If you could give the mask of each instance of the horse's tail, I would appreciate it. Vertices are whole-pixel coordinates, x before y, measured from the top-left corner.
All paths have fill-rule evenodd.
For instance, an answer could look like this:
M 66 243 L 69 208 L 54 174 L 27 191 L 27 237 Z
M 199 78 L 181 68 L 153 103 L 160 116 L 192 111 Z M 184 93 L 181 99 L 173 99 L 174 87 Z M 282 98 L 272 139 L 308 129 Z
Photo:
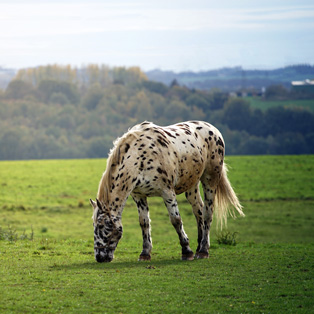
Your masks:
M 234 218 L 236 217 L 236 212 L 238 212 L 241 216 L 245 216 L 242 210 L 242 206 L 239 201 L 233 189 L 227 176 L 228 169 L 226 164 L 224 164 L 222 170 L 222 174 L 217 188 L 215 200 L 215 210 L 218 224 L 222 227 L 227 224 L 227 218 L 228 214 Z

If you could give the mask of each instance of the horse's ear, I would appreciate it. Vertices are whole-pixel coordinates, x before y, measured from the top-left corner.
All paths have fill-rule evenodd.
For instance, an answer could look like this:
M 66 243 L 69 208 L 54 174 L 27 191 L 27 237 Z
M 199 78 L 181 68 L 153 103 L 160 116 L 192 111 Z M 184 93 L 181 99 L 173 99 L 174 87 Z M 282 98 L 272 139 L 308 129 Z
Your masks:
M 102 206 L 103 207 L 100 201 L 96 198 L 97 205 L 99 210 L 102 210 Z
M 96 208 L 97 206 L 96 202 L 91 199 L 90 198 L 90 202 L 94 210 Z

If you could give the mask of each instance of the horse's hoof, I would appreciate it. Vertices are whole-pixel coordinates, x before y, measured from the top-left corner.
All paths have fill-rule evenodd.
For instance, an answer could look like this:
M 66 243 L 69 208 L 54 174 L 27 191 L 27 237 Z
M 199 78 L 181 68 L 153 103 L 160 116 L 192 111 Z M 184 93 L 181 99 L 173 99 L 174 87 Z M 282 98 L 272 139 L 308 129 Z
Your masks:
M 149 255 L 140 255 L 139 259 L 137 260 L 140 261 L 151 261 L 151 256 Z
M 198 259 L 204 259 L 209 258 L 209 254 L 207 253 L 202 252 L 198 252 L 195 254 L 195 258 Z
M 189 261 L 194 260 L 194 256 L 193 252 L 189 254 L 186 254 L 182 255 L 182 260 L 187 261 Z

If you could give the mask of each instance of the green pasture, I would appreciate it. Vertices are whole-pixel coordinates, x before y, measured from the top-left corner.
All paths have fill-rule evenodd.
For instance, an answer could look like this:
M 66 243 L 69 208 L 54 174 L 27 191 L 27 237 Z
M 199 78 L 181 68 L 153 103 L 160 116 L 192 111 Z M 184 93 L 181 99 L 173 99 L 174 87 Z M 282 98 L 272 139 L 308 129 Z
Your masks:
M 264 111 L 271 108 L 281 106 L 286 108 L 295 109 L 305 109 L 314 112 L 314 99 L 294 100 L 293 99 L 289 100 L 264 100 L 258 97 L 249 97 L 248 100 L 253 108 L 255 109 L 259 109 L 263 111 Z
M 124 233 L 111 263 L 99 264 L 94 261 L 92 215 L 89 198 L 95 198 L 99 181 L 106 164 L 105 160 L 0 161 L 0 313 L 233 313 L 309 313 L 314 311 L 314 156 L 264 156 L 250 157 L 227 157 L 230 180 L 244 207 L 246 218 L 229 219 L 226 229 L 236 240 L 236 245 L 221 245 L 217 240 L 221 235 L 214 222 L 211 232 L 211 247 L 209 260 L 180 261 L 180 246 L 176 233 L 169 220 L 165 206 L 159 198 L 151 198 L 149 202 L 152 222 L 153 251 L 151 262 L 137 262 L 141 250 L 141 231 L 138 223 L 137 210 L 131 198 L 127 202 L 123 215 Z M 179 195 L 178 201 L 185 228 L 192 246 L 195 251 L 197 234 L 195 219 L 183 195 Z

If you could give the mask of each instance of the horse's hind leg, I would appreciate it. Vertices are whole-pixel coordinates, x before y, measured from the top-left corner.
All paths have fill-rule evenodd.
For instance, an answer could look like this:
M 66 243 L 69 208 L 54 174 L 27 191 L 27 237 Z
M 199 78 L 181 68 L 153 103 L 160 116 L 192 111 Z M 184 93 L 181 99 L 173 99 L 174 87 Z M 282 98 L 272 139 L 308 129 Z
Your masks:
M 137 205 L 139 217 L 139 222 L 142 230 L 143 244 L 143 249 L 139 257 L 139 261 L 142 261 L 151 260 L 151 255 L 150 255 L 152 247 L 150 222 L 149 211 L 149 210 L 146 197 L 139 196 L 135 195 L 132 195 L 133 199 Z
M 199 184 L 197 184 L 197 185 L 185 193 L 186 197 L 188 201 L 191 205 L 197 222 L 198 232 L 198 246 L 196 252 L 196 257 L 198 253 L 199 252 L 201 243 L 203 236 L 203 212 L 204 204 L 200 194 L 199 188 Z
M 203 232 L 199 250 L 196 254 L 196 258 L 208 258 L 209 254 L 210 240 L 210 229 L 212 221 L 214 208 L 214 201 L 217 187 L 219 182 L 220 176 L 220 167 L 216 167 L 215 172 L 208 173 L 204 173 L 201 180 L 203 186 L 204 198 L 204 203 L 205 205 L 203 209 Z
M 189 240 L 184 230 L 182 220 L 179 211 L 178 207 L 175 193 L 171 191 L 169 191 L 164 193 L 163 198 L 169 214 L 170 220 L 176 231 L 179 237 L 180 242 L 182 249 L 182 260 L 192 260 L 194 259 L 194 255 L 189 245 Z

